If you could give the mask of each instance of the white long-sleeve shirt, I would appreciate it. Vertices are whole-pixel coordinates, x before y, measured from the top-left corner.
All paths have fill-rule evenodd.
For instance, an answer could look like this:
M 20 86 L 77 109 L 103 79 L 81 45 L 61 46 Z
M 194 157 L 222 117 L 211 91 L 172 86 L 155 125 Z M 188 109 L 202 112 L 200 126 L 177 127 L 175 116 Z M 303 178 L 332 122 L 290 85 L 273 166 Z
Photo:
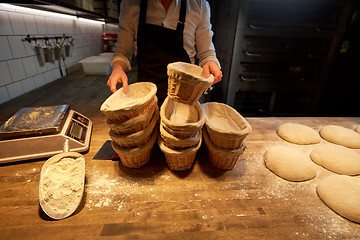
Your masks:
M 210 16 L 210 6 L 206 0 L 187 0 L 186 11 L 186 17 L 184 31 L 184 48 L 188 54 L 191 62 L 194 63 L 196 52 L 199 59 L 199 65 L 203 66 L 207 61 L 212 60 L 216 62 L 220 68 L 220 64 L 216 56 L 215 49 L 212 40 L 213 33 L 211 29 Z M 123 0 L 121 3 L 119 19 L 119 27 L 118 38 L 114 52 L 114 56 L 111 61 L 111 64 L 119 60 L 125 62 L 129 70 L 131 69 L 130 60 L 133 50 L 135 50 L 135 56 L 137 53 L 137 33 L 139 20 L 140 4 L 141 0 Z M 160 0 L 148 0 L 147 9 L 146 23 L 156 25 L 175 30 L 179 19 L 180 0 L 173 0 L 167 12 L 165 10 Z

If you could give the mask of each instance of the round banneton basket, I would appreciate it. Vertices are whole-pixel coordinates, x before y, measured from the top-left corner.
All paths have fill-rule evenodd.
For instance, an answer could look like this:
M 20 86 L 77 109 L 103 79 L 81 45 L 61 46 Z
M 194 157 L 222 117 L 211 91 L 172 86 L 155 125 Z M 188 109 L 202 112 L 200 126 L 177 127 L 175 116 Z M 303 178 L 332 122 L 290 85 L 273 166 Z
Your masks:
M 157 104 L 157 97 L 155 96 L 154 100 L 153 99 L 152 104 L 149 105 L 148 110 L 147 110 L 142 114 L 136 117 L 130 119 L 124 122 L 114 122 L 109 119 L 107 119 L 107 124 L 114 133 L 119 135 L 126 134 L 134 133 L 140 131 L 144 129 L 148 126 L 152 119 L 155 112 L 159 113 L 158 107 Z
M 190 148 L 194 146 L 197 146 L 201 138 L 201 129 L 198 131 L 194 137 L 186 138 L 179 138 L 174 136 L 165 130 L 162 124 L 160 124 L 160 135 L 162 138 L 166 147 L 177 150 L 183 149 Z
M 210 161 L 212 165 L 220 169 L 226 170 L 230 170 L 233 169 L 241 155 L 245 150 L 246 148 L 246 142 L 245 140 L 239 149 L 231 150 L 217 147 L 213 144 L 209 138 L 209 137 L 207 132 L 205 128 L 203 131 L 203 137 L 205 144 L 207 148 L 207 154 Z
M 128 93 L 124 93 L 123 88 L 121 88 L 114 93 L 102 104 L 100 109 L 111 121 L 116 122 L 123 122 L 140 115 L 147 111 L 149 107 L 152 103 L 157 91 L 157 88 L 155 84 L 150 82 L 137 82 L 139 83 L 130 84 L 128 87 Z
M 197 101 L 191 104 L 185 104 L 178 102 L 174 100 L 169 97 L 167 97 L 162 105 L 160 109 L 160 115 L 161 121 L 166 131 L 167 131 L 174 136 L 181 138 L 186 138 L 195 136 L 197 132 L 201 129 L 204 124 L 205 120 L 205 116 L 202 108 L 199 102 Z
M 168 83 L 168 95 L 175 100 L 188 104 L 191 104 L 199 100 L 202 94 L 211 86 L 214 81 L 214 76 L 212 75 L 206 79 L 202 68 L 196 65 L 188 63 L 182 62 L 174 62 L 167 65 Z
M 139 147 L 133 148 L 120 148 L 113 140 L 112 142 L 112 146 L 114 150 L 119 156 L 120 159 L 122 163 L 125 167 L 134 168 L 139 168 L 141 167 L 150 161 L 151 153 L 158 136 L 158 130 L 159 129 L 155 128 L 151 136 L 150 141 L 149 141 L 145 144 Z
M 225 104 L 221 103 L 214 102 L 211 102 L 203 104 L 203 108 L 205 113 L 205 126 L 208 133 L 210 139 L 215 146 L 226 149 L 239 149 L 247 136 L 247 135 L 251 133 L 252 129 L 250 125 L 236 110 Z
M 109 132 L 109 134 L 111 138 L 119 147 L 124 148 L 132 148 L 141 146 L 147 143 L 150 139 L 153 131 L 158 122 L 159 116 L 158 109 L 153 116 L 151 121 L 149 125 L 144 129 L 134 133 L 128 134 L 119 135 L 114 133 L 111 129 Z
M 159 135 L 158 139 L 158 143 L 161 150 L 164 153 L 168 167 L 172 170 L 177 171 L 182 171 L 187 170 L 191 168 L 195 160 L 196 154 L 201 145 L 202 140 L 200 139 L 198 145 L 193 147 L 182 150 L 177 150 L 171 149 L 165 146 L 163 140 Z

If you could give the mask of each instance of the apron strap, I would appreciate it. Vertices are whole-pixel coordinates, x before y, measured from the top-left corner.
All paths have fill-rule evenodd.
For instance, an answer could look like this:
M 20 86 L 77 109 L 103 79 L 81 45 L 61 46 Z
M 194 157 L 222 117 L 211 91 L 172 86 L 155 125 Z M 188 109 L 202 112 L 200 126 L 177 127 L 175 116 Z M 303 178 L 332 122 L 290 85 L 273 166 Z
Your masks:
M 137 41 L 140 42 L 144 39 L 144 30 L 146 23 L 146 18 L 147 4 L 147 0 L 141 0 L 140 8 L 139 19 L 138 28 L 137 37 Z
M 186 0 L 180 0 L 180 5 L 181 3 L 179 17 L 176 30 L 180 32 L 179 33 L 183 34 L 185 21 L 186 17 Z M 147 4 L 147 0 L 141 0 L 140 8 L 139 21 L 139 25 L 138 27 L 142 28 L 146 23 L 146 18 Z
M 185 21 L 186 15 L 186 0 L 180 0 L 181 2 L 179 17 L 178 23 L 177 26 L 177 31 L 179 31 L 183 32 L 184 28 Z
M 143 26 L 141 25 L 146 24 L 146 18 L 147 4 L 147 0 L 141 0 L 140 8 L 139 19 L 139 26 Z

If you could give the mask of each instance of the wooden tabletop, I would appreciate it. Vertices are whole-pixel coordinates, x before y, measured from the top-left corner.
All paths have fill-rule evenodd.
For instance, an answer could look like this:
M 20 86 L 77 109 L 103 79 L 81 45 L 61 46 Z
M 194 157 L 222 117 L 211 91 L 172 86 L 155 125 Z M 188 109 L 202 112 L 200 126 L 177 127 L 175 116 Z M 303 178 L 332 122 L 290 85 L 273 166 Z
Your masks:
M 301 146 L 285 142 L 278 137 L 275 131 L 278 126 L 286 122 L 294 122 L 304 124 L 318 130 L 324 125 L 331 124 L 352 128 L 360 124 L 360 118 L 246 118 L 253 128 L 253 132 L 247 137 L 247 148 L 232 171 L 222 171 L 210 165 L 204 146 L 199 149 L 193 169 L 177 173 L 168 169 L 164 156 L 157 146 L 154 147 L 150 162 L 140 169 L 130 169 L 123 166 L 120 161 L 106 160 L 106 155 L 111 155 L 112 151 L 108 144 L 110 139 L 105 117 L 99 110 L 101 103 L 111 94 L 105 85 L 106 77 L 85 76 L 79 73 L 66 77 L 0 106 L 0 121 L 4 121 L 21 107 L 28 106 L 70 104 L 71 108 L 89 117 L 94 122 L 90 150 L 84 154 L 86 161 L 86 180 L 85 191 L 80 208 L 71 216 L 62 220 L 51 220 L 40 208 L 38 195 L 40 171 L 45 159 L 41 159 L 0 165 L 0 239 L 95 239 L 266 239 L 360 239 L 360 224 L 352 222 L 340 216 L 327 207 L 316 194 L 317 183 L 326 176 L 334 174 L 317 165 L 317 175 L 314 179 L 304 182 L 290 182 L 277 177 L 264 166 L 263 153 L 270 146 L 278 144 L 290 145 L 309 153 L 313 146 Z

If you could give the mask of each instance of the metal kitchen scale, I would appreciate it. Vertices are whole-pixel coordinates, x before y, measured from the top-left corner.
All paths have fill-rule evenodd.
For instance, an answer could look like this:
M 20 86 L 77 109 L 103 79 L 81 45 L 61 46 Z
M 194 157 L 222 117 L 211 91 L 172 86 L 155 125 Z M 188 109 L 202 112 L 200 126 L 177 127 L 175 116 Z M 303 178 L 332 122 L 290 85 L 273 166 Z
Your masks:
M 19 110 L 0 127 L 0 163 L 12 162 L 39 158 L 48 157 L 63 152 L 65 139 L 69 139 L 69 151 L 78 152 L 83 152 L 89 149 L 92 127 L 92 121 L 83 115 L 75 111 L 69 109 L 69 105 L 57 105 L 55 106 L 27 107 Z

